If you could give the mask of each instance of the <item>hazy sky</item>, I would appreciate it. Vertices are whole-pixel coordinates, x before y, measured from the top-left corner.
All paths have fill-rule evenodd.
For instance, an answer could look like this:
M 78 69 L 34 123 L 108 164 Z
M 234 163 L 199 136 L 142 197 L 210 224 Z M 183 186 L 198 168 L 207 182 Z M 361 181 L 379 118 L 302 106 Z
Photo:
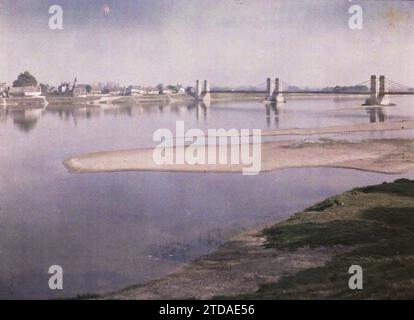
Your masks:
M 354 84 L 368 80 L 370 74 L 383 74 L 397 82 L 414 85 L 414 1 L 336 0 L 109 0 L 0 0 L 0 81 L 12 82 L 20 71 L 28 70 L 36 76 L 40 82 L 53 84 L 72 80 L 76 75 L 80 83 L 96 83 L 100 81 L 116 81 L 122 84 L 133 84 L 180 83 L 191 86 L 197 79 L 207 79 L 214 85 L 253 85 L 265 81 L 266 77 L 280 77 L 285 82 L 296 85 L 319 86 L 339 84 Z M 351 30 L 348 26 L 349 15 L 348 10 L 353 3 L 363 6 L 364 25 L 362 30 Z M 48 26 L 49 16 L 48 9 L 53 3 L 63 7 L 63 30 L 51 30 Z M 105 14 L 104 9 L 108 4 L 111 9 L 110 14 Z

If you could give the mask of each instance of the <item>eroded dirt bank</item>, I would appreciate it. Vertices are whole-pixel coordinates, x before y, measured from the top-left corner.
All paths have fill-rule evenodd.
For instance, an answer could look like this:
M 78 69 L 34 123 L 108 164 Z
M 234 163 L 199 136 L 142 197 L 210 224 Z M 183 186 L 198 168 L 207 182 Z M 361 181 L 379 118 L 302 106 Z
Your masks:
M 406 179 L 399 179 L 394 182 L 354 189 L 322 201 L 284 221 L 274 224 L 263 229 L 245 233 L 221 246 L 218 250 L 201 258 L 177 272 L 163 278 L 100 297 L 107 299 L 205 299 L 217 297 L 251 299 L 414 299 L 414 248 L 412 244 L 414 240 L 414 181 Z M 359 265 L 363 271 L 363 290 L 350 290 L 348 283 L 350 275 L 348 271 L 351 265 Z
M 295 252 L 278 251 L 264 248 L 264 238 L 259 236 L 256 230 L 241 235 L 224 244 L 212 253 L 184 267 L 179 271 L 158 280 L 154 280 L 142 285 L 134 286 L 116 293 L 109 294 L 101 297 L 107 299 L 210 299 L 216 296 L 231 296 L 243 293 L 252 293 L 259 289 L 260 285 L 276 282 L 282 277 L 305 269 L 324 265 L 334 254 L 345 251 L 346 247 L 306 249 L 302 249 Z

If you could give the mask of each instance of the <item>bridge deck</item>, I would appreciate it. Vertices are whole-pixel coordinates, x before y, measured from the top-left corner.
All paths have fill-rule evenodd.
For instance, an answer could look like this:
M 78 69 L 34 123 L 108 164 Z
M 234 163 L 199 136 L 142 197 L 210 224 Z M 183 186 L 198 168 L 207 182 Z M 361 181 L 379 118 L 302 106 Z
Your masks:
M 370 94 L 370 92 L 337 92 L 317 91 L 282 91 L 279 93 L 284 94 L 317 94 L 338 95 L 365 95 L 365 96 Z M 250 93 L 267 94 L 267 91 L 260 91 L 238 90 L 211 90 L 206 92 L 207 93 Z M 414 95 L 414 91 L 390 91 L 392 92 L 387 92 L 388 95 Z

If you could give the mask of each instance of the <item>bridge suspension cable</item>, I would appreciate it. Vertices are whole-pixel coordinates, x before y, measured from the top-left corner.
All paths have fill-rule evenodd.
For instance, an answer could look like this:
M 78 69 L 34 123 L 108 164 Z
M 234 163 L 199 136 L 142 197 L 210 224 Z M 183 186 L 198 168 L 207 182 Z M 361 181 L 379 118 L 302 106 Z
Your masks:
M 353 85 L 354 86 L 361 86 L 370 82 L 370 80 L 366 80 L 366 81 Z
M 370 80 L 367 80 L 365 81 L 351 86 L 360 86 L 366 84 L 370 82 Z M 300 87 L 299 86 L 293 85 L 289 83 L 282 81 L 281 82 L 282 84 L 286 86 L 296 87 Z
M 391 80 L 386 79 L 386 82 L 391 85 L 395 85 L 403 88 L 410 88 L 410 86 L 404 85 Z
M 253 88 L 257 88 L 262 86 L 266 84 L 266 82 L 263 82 L 259 84 L 253 86 Z
M 286 87 L 299 87 L 297 86 L 293 85 L 289 83 L 282 81 L 280 82 Z

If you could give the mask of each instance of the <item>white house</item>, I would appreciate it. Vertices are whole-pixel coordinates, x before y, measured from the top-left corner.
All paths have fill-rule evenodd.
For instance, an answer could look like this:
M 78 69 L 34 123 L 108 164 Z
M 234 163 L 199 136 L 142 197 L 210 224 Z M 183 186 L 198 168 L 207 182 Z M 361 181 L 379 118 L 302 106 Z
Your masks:
M 145 94 L 149 94 L 154 95 L 159 94 L 159 89 L 152 87 L 145 87 L 144 90 Z
M 157 88 L 148 86 L 131 86 L 133 85 L 126 87 L 125 94 L 128 95 L 152 95 L 159 94 L 159 90 Z
M 32 97 L 39 96 L 42 94 L 40 86 L 26 86 L 22 87 L 10 87 L 9 92 L 10 95 L 12 96 L 21 97 L 25 96 L 28 97 Z
M 142 90 L 140 86 L 134 86 L 130 85 L 132 86 L 128 86 L 125 91 L 125 95 L 130 95 L 128 96 L 134 95 L 138 95 L 143 94 Z

